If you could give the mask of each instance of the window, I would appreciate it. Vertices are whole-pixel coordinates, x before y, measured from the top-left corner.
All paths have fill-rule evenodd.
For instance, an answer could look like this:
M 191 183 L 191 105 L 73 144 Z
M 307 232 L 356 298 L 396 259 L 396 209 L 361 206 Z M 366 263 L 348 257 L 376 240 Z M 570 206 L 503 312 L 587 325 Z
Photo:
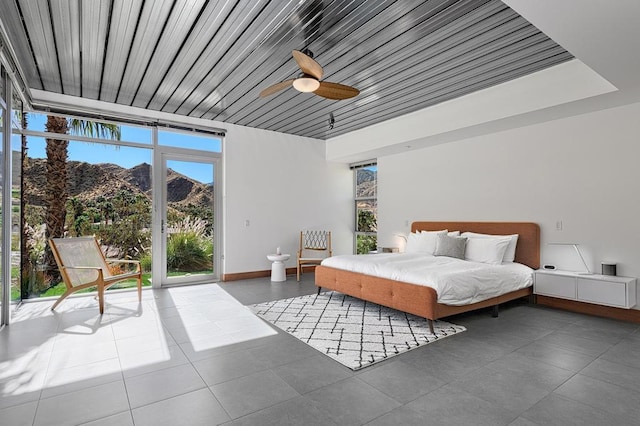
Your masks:
M 98 139 L 106 139 L 106 143 L 115 143 L 119 144 L 123 143 L 132 142 L 136 145 L 145 144 L 152 145 L 152 133 L 151 128 L 139 125 L 131 125 L 118 123 L 106 122 L 90 119 L 71 117 L 64 117 L 69 119 L 69 124 L 74 125 L 74 129 L 71 133 L 76 135 Z M 36 132 L 44 132 L 49 115 L 29 110 L 26 122 L 26 130 Z M 109 129 L 117 129 L 120 134 L 119 138 L 112 138 Z
M 356 254 L 367 254 L 377 249 L 377 164 L 374 162 L 367 162 L 367 163 L 351 166 L 354 171 L 355 219 L 355 230 L 354 245 Z
M 70 236 L 95 235 L 111 257 L 141 260 L 144 269 L 143 279 L 144 285 L 150 285 L 151 207 L 152 158 L 151 129 L 22 111 L 19 115 L 24 121 L 26 129 L 16 131 L 12 140 L 15 157 L 17 184 L 13 191 L 21 206 L 15 213 L 16 222 L 13 228 L 14 239 L 21 244 L 18 250 L 21 256 L 13 258 L 17 277 L 11 293 L 20 298 L 58 296 L 64 292 L 65 288 L 46 243 L 47 236 Z M 119 288 L 135 286 L 135 280 L 118 283 Z M 141 140 L 130 140 L 137 137 Z
M 3 210 L 7 203 L 4 203 L 3 188 L 5 184 L 3 177 L 5 176 L 4 169 L 4 134 L 10 131 L 10 125 L 7 112 L 7 102 L 5 99 L 5 86 L 7 82 L 2 64 L 0 64 L 0 253 L 4 254 L 8 247 L 4 239 L 4 230 L 2 229 L 3 219 L 1 215 L 4 213 Z M 8 322 L 8 303 L 9 299 L 7 296 L 8 291 L 5 287 L 9 285 L 4 279 L 5 261 L 3 257 L 0 257 L 0 327 L 6 322 Z
M 203 133 L 199 134 L 194 132 L 190 132 L 173 130 L 160 130 L 158 133 L 158 144 L 160 145 L 214 152 L 222 152 L 222 141 L 221 137 L 217 137 L 209 133 Z

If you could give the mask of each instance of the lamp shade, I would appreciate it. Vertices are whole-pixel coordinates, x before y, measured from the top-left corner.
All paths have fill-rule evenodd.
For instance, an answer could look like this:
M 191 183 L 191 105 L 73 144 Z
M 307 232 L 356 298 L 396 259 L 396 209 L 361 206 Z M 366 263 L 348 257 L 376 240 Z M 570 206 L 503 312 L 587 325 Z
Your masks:
M 312 92 L 316 90 L 320 87 L 320 82 L 316 79 L 308 77 L 302 77 L 293 81 L 293 87 L 301 92 Z

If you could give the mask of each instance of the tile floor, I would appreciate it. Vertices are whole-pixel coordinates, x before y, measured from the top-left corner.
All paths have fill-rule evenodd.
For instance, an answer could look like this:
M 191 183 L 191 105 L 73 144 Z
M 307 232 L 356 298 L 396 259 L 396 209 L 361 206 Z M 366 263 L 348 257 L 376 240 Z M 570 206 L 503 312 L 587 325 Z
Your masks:
M 90 297 L 69 299 L 55 312 L 50 311 L 51 302 L 24 303 L 14 314 L 13 324 L 0 331 L 0 425 L 293 425 L 551 425 L 623 425 L 640 424 L 640 326 L 518 303 L 502 307 L 499 319 L 491 318 L 488 310 L 451 317 L 449 321 L 466 326 L 468 331 L 452 338 L 430 344 L 355 373 L 257 318 L 244 305 L 315 292 L 312 274 L 307 274 L 300 285 L 291 277 L 283 284 L 261 279 L 144 292 L 142 304 L 138 304 L 135 293 L 108 294 L 105 316 L 98 316 L 96 301 Z

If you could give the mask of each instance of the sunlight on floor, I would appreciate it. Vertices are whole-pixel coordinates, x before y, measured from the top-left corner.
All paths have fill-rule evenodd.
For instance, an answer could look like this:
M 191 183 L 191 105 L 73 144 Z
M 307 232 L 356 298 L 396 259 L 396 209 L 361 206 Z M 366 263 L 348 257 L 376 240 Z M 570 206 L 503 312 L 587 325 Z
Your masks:
M 204 353 L 208 355 L 237 344 L 277 334 L 278 333 L 216 284 L 143 291 L 143 300 L 139 304 L 136 292 L 107 293 L 105 315 L 99 316 L 95 297 L 81 297 L 66 299 L 54 313 L 50 309 L 52 301 L 26 302 L 13 313 L 12 324 L 0 333 L 0 408 L 37 400 L 120 380 L 194 361 Z

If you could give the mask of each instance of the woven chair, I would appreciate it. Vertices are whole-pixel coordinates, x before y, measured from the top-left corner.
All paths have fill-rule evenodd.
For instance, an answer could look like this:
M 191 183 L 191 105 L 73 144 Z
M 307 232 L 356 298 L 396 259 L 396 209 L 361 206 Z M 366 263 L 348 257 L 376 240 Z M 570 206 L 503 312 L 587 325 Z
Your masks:
M 139 261 L 106 259 L 98 243 L 94 237 L 78 237 L 76 238 L 57 238 L 49 239 L 49 244 L 51 248 L 63 280 L 68 289 L 57 300 L 51 308 L 53 310 L 69 295 L 80 290 L 95 286 L 97 287 L 100 314 L 104 313 L 104 291 L 118 282 L 132 278 L 137 279 L 138 298 L 141 302 L 142 280 L 142 275 Z M 118 274 L 113 274 L 113 266 L 118 263 L 128 263 L 136 266 L 135 271 Z
M 300 281 L 300 277 L 303 272 L 303 268 L 307 266 L 313 266 L 318 265 L 326 258 L 332 256 L 331 243 L 331 231 L 302 231 L 300 234 L 300 243 L 297 255 L 297 281 Z

